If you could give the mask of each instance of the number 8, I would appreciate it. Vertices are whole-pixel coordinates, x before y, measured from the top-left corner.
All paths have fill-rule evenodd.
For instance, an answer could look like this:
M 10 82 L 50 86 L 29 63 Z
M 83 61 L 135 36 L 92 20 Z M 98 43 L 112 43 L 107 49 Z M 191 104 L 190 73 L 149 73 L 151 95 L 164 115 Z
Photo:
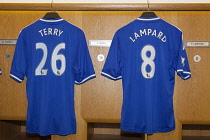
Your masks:
M 142 75 L 145 77 L 143 78 L 149 79 L 153 78 L 155 71 L 155 64 L 153 60 L 154 60 L 156 53 L 154 47 L 151 45 L 147 45 L 143 47 L 141 53 L 141 57 L 143 61 L 142 66 L 141 64 L 141 69 Z M 148 64 L 151 68 L 150 72 L 147 72 L 146 67 Z M 151 53 L 150 56 L 149 58 L 146 53 L 149 51 Z

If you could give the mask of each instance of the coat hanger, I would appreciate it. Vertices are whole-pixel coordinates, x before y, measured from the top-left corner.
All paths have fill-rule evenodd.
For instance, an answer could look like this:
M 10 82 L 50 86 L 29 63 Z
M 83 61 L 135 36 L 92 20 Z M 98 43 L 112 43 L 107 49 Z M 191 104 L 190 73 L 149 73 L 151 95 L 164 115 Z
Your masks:
M 51 8 L 52 12 L 47 12 L 43 18 L 50 19 L 54 19 L 61 18 L 57 12 L 55 12 L 54 8 L 53 10 L 53 5 L 52 4 L 55 2 L 52 0 L 51 2 Z
M 147 0 L 148 10 L 147 12 L 143 12 L 141 16 L 139 17 L 157 17 L 157 16 L 154 12 L 150 12 L 150 6 L 149 8 L 150 4 L 149 6 L 149 0 Z

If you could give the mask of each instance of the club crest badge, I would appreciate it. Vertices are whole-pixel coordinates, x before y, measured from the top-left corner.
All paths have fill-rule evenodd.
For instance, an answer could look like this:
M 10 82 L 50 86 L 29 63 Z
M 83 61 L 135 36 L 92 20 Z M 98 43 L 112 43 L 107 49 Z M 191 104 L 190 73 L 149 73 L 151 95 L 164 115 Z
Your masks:
M 181 57 L 181 62 L 184 67 L 185 65 L 185 58 Z

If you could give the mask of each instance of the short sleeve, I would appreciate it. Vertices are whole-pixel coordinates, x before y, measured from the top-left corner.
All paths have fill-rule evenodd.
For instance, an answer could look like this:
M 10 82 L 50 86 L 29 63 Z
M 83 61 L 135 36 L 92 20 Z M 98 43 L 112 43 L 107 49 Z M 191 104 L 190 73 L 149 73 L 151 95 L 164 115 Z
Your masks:
M 84 83 L 89 80 L 96 77 L 92 62 L 87 45 L 85 36 L 83 32 L 82 31 L 82 35 L 79 41 L 79 44 L 77 52 L 76 57 L 73 68 L 75 80 L 75 84 L 79 84 L 77 85 Z
M 10 77 L 18 82 L 22 82 L 24 79 L 25 74 L 26 70 L 26 52 L 25 54 L 26 48 L 26 44 L 24 40 L 23 32 L 21 31 L 18 37 L 15 50 L 14 55 L 12 62 L 10 73 Z
M 122 71 L 121 54 L 119 46 L 119 39 L 117 33 L 115 33 L 115 34 L 112 41 L 108 54 L 107 59 L 106 57 L 106 61 L 102 70 L 101 76 L 102 75 L 110 79 L 115 80 L 122 79 Z
M 176 50 L 174 61 L 175 66 L 174 67 L 177 72 L 177 73 L 182 79 L 186 80 L 190 78 L 191 77 L 191 73 L 188 61 L 187 53 L 186 52 L 183 41 L 183 36 L 181 32 L 181 36 L 180 34 L 178 41 L 178 47 L 177 45 L 178 50 Z

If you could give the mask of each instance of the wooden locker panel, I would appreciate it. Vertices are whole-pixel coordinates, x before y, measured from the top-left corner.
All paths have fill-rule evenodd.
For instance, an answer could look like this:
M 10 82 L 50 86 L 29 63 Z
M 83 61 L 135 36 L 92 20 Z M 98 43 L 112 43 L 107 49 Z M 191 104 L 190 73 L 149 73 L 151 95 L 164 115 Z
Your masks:
M 90 52 L 96 74 L 96 78 L 82 85 L 82 115 L 85 120 L 89 122 L 112 122 L 112 123 L 120 121 L 121 107 L 122 101 L 122 81 L 120 80 L 116 81 L 108 79 L 101 75 L 101 71 L 105 62 L 109 47 L 89 47 Z M 127 24 L 131 21 L 137 18 L 140 12 L 115 12 L 107 11 L 105 12 L 85 12 L 83 16 L 83 28 L 86 34 L 87 40 L 110 40 L 113 38 L 114 34 L 118 29 Z M 97 56 L 102 53 L 105 57 L 104 61 L 98 61 Z
M 209 96 L 210 89 L 209 85 L 210 77 L 209 73 L 210 69 L 210 62 L 209 64 L 210 55 L 209 57 L 210 52 L 210 48 L 188 48 L 187 50 L 192 74 L 192 78 L 188 81 L 187 82 L 177 78 L 176 99 L 176 103 L 177 119 L 179 119 L 182 123 L 189 124 L 209 124 L 210 122 L 210 94 Z M 194 62 L 193 58 L 196 54 L 201 56 L 201 61 L 199 62 Z M 181 92 L 184 88 L 186 92 Z
M 2 39 L 17 39 L 17 37 L 22 28 L 23 28 L 34 22 L 36 20 L 41 18 L 44 13 L 31 11 L 23 12 L 25 11 L 0 11 L 0 28 L 1 32 L 0 37 Z
M 0 119 L 7 120 L 25 120 L 26 116 L 26 112 L 27 104 L 26 96 L 25 79 L 23 83 L 19 83 L 12 79 L 11 79 L 9 74 L 12 60 L 14 51 L 15 45 L 1 45 L 0 48 L 0 62 L 2 69 L 2 74 L 0 77 L 1 82 L 0 87 L 1 94 L 0 95 Z M 42 14 L 37 12 L 9 11 L 0 11 L 0 31 L 1 29 L 0 39 L 17 39 L 18 35 L 22 28 L 23 28 L 32 23 L 36 20 L 40 18 Z M 4 58 L 4 53 L 8 53 L 12 56 L 8 60 Z
M 2 70 L 2 75 L 0 75 L 0 82 L 1 80 L 0 89 L 1 92 L 0 97 L 0 119 L 3 120 L 13 120 L 14 118 L 17 120 L 25 119 L 27 103 L 26 101 L 25 86 L 25 80 L 23 83 L 19 83 L 14 80 L 11 78 L 10 77 L 10 69 L 14 51 L 15 46 L 13 45 L 0 45 L 0 66 Z M 7 59 L 3 56 L 7 53 L 11 54 L 10 55 L 10 59 Z
M 184 81 L 177 77 L 176 92 L 175 97 L 176 101 L 175 102 L 177 118 L 180 122 L 190 124 L 194 123 L 197 124 L 210 124 L 210 93 L 209 95 L 210 89 L 210 74 L 209 76 L 210 68 L 209 60 L 210 58 L 209 54 L 210 52 L 210 48 L 202 48 L 196 47 L 198 48 L 187 48 L 188 57 L 191 69 L 192 74 L 192 78 L 186 81 Z M 208 11 L 202 12 L 178 12 L 178 23 L 179 27 L 183 30 L 184 34 L 184 41 L 210 41 L 210 33 L 209 35 L 210 27 L 209 25 L 210 21 L 210 12 Z M 196 54 L 201 56 L 201 62 L 194 62 L 193 58 Z

